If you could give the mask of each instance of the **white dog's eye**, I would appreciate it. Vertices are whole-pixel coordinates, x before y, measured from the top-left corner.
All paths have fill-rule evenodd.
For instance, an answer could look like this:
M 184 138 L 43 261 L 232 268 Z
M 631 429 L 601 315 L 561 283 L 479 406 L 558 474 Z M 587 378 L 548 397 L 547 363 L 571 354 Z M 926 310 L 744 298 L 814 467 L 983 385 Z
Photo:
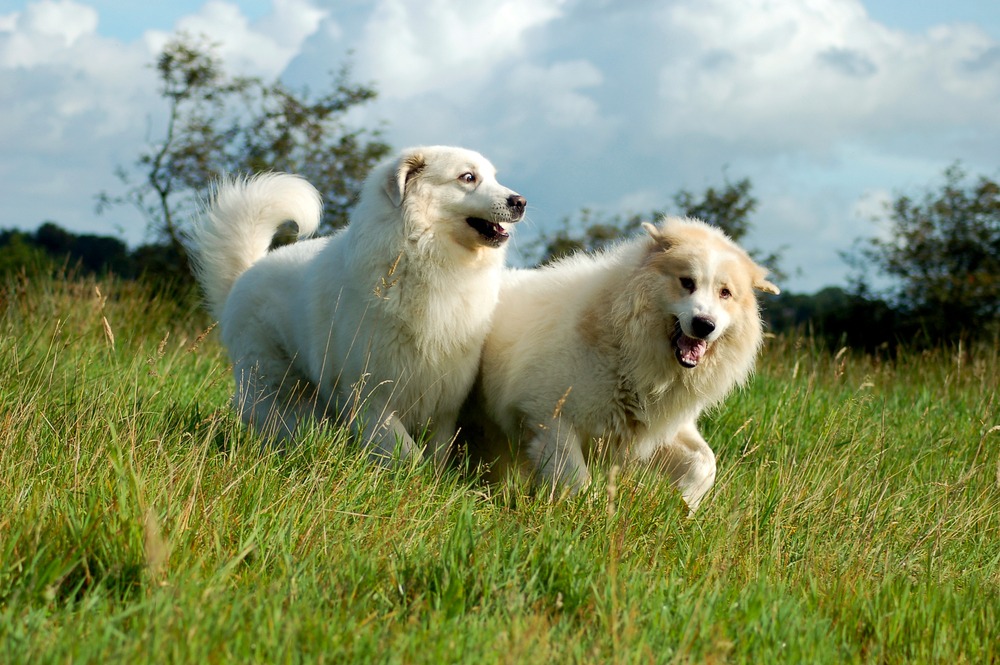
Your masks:
M 692 293 L 696 290 L 696 286 L 694 280 L 688 277 L 681 277 L 679 281 L 682 287 L 689 292 Z
M 459 176 L 459 180 L 463 182 L 468 184 L 472 184 L 476 182 L 476 175 L 470 172 L 465 172 Z
M 724 300 L 732 297 L 732 293 L 729 289 L 724 287 L 720 290 L 719 297 Z

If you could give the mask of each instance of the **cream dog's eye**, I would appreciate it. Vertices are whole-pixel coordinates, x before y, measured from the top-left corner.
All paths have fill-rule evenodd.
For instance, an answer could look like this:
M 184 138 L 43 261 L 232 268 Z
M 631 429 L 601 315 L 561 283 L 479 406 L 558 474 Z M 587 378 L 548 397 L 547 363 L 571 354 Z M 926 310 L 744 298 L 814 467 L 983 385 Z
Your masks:
M 731 293 L 730 289 L 724 287 L 720 291 L 719 295 L 721 299 L 728 299 L 732 297 L 732 293 Z
M 463 183 L 472 184 L 476 182 L 476 175 L 470 172 L 467 172 L 460 175 L 459 178 Z
M 689 292 L 693 293 L 696 289 L 696 286 L 694 280 L 688 277 L 681 277 L 679 280 L 682 287 Z

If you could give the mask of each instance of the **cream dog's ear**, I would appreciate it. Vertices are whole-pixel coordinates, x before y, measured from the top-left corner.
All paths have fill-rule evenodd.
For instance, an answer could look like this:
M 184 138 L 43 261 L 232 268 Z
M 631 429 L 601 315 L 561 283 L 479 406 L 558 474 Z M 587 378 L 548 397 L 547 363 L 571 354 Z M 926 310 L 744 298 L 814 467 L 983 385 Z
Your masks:
M 754 288 L 760 291 L 776 295 L 780 294 L 780 289 L 775 285 L 769 281 L 764 279 L 754 282 L 753 287 Z
M 669 248 L 671 243 L 666 234 L 662 232 L 660 228 L 649 222 L 642 222 L 641 226 L 652 239 L 661 247 L 665 249 Z
M 422 153 L 418 151 L 412 151 L 402 155 L 390 171 L 384 185 L 386 193 L 395 208 L 400 206 L 404 197 L 406 185 L 426 166 L 426 161 Z
M 776 295 L 780 294 L 780 289 L 774 284 L 766 279 L 768 273 L 767 269 L 761 266 L 755 266 L 757 270 L 752 283 L 753 288 L 760 291 Z
M 651 237 L 655 240 L 659 240 L 662 236 L 656 226 L 649 222 L 642 222 L 641 226 L 648 234 Z
M 641 226 L 646 232 L 655 242 L 660 249 L 665 251 L 670 249 L 677 244 L 678 240 L 676 236 L 670 233 L 666 228 L 673 219 L 664 217 L 660 225 L 658 225 L 648 222 L 643 222 Z

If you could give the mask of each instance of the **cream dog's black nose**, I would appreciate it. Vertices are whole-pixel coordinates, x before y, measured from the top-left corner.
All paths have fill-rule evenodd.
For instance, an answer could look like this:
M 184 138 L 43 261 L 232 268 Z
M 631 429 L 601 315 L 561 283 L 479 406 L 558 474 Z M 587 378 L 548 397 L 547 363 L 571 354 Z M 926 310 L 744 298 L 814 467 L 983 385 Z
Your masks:
M 691 324 L 692 331 L 696 337 L 703 339 L 707 337 L 715 330 L 716 326 L 713 320 L 707 317 L 694 317 Z

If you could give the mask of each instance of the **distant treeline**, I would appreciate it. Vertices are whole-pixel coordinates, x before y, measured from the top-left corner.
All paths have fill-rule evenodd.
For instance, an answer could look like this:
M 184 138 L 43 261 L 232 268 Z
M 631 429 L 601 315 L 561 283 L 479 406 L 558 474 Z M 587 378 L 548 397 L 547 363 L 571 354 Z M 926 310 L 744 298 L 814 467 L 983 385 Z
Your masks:
M 901 342 L 909 343 L 919 336 L 920 323 L 904 315 L 882 299 L 867 297 L 849 291 L 839 286 L 829 286 L 813 294 L 801 294 L 785 292 L 777 296 L 762 297 L 763 316 L 769 332 L 780 333 L 799 331 L 804 332 L 823 342 L 833 351 L 846 347 L 872 352 L 890 352 Z M 938 342 L 925 337 L 925 341 L 934 343 Z
M 153 282 L 165 297 L 190 297 L 195 290 L 186 259 L 166 244 L 146 244 L 131 250 L 122 240 L 108 236 L 72 233 L 51 222 L 45 222 L 36 231 L 0 230 L 0 276 L 5 284 L 18 275 L 28 279 L 57 274 L 83 276 L 112 274 L 118 277 Z M 911 345 L 917 340 L 934 343 L 947 340 L 947 334 L 937 334 L 924 322 L 899 312 L 884 300 L 866 297 L 832 285 L 813 294 L 786 293 L 766 297 L 762 304 L 767 329 L 773 333 L 806 332 L 834 349 L 846 346 L 871 352 L 891 352 L 900 341 Z
M 29 278 L 62 270 L 75 275 L 100 275 L 111 274 L 128 279 L 149 279 L 161 284 L 183 288 L 192 281 L 186 257 L 167 244 L 144 244 L 132 250 L 119 238 L 92 234 L 76 234 L 63 228 L 52 222 L 45 222 L 36 231 L 0 230 L 0 276 L 22 275 Z

